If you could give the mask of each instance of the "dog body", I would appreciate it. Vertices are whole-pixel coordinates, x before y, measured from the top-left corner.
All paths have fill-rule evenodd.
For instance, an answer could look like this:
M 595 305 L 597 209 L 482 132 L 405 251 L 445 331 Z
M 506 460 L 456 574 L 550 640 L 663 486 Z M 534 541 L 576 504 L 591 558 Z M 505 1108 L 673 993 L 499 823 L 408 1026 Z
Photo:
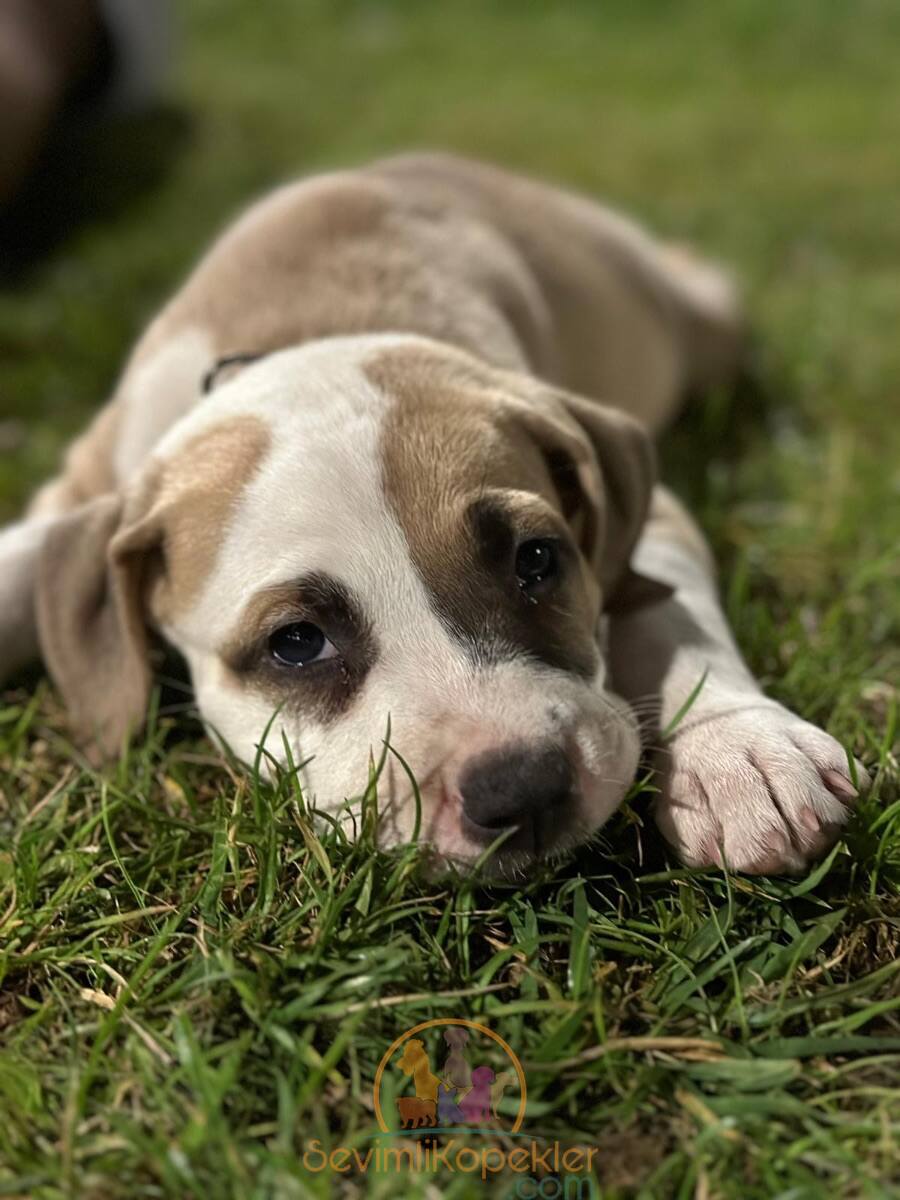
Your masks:
M 438 1077 L 432 1073 L 427 1052 L 421 1039 L 410 1039 L 405 1045 L 403 1054 L 398 1063 L 400 1070 L 408 1077 L 412 1076 L 417 1099 L 433 1103 L 437 1101 L 440 1084 Z
M 438 1110 L 437 1114 L 440 1125 L 445 1127 L 452 1124 L 465 1124 L 465 1117 L 456 1100 L 459 1093 L 455 1087 L 450 1087 L 443 1082 L 439 1085 L 438 1094 Z
M 287 186 L 245 214 L 219 241 L 136 346 L 111 402 L 70 452 L 61 475 L 38 494 L 25 521 L 0 535 L 0 675 L 41 652 L 83 736 L 113 753 L 143 716 L 149 691 L 148 634 L 156 630 L 187 659 L 201 716 L 247 762 L 269 727 L 268 751 L 281 759 L 285 739 L 318 806 L 335 810 L 362 791 L 370 746 L 377 757 L 386 731 L 420 782 L 423 837 L 446 858 L 472 862 L 497 835 L 508 838 L 500 858 L 511 869 L 587 837 L 615 810 L 635 773 L 641 745 L 629 702 L 654 696 L 663 729 L 705 673 L 705 685 L 661 761 L 660 827 L 687 861 L 756 870 L 797 869 L 832 841 L 854 793 L 840 745 L 763 696 L 741 661 L 717 603 L 709 553 L 687 514 L 654 480 L 651 435 L 660 434 L 686 390 L 726 381 L 738 367 L 742 338 L 732 290 L 718 271 L 659 245 L 627 221 L 586 200 L 477 164 L 443 156 L 413 156 Z M 416 824 L 412 787 L 392 757 L 383 776 L 383 842 L 408 839 Z
M 431 1100 L 422 1100 L 415 1097 L 397 1097 L 397 1104 L 398 1110 L 402 1123 L 402 1128 L 407 1129 L 436 1125 L 436 1103 Z
M 471 1068 L 465 1056 L 465 1048 L 468 1042 L 469 1035 L 467 1030 L 460 1026 L 452 1026 L 443 1032 L 443 1038 L 449 1047 L 449 1051 L 443 1067 L 442 1078 L 450 1085 L 457 1090 L 456 1094 L 458 1100 L 471 1089 Z
M 460 1102 L 459 1107 L 467 1124 L 484 1125 L 491 1119 L 491 1089 L 495 1079 L 494 1071 L 490 1067 L 480 1066 L 471 1071 L 472 1088 Z

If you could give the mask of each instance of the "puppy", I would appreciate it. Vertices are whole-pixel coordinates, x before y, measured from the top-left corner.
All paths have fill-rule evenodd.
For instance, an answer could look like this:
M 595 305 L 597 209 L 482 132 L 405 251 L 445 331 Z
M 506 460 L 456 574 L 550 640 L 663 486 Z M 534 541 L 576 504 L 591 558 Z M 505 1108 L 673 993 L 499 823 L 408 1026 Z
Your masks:
M 444 156 L 409 156 L 284 187 L 245 214 L 212 249 L 135 347 L 109 405 L 71 449 L 60 476 L 39 491 L 26 518 L 0 536 L 0 675 L 41 654 L 83 740 L 112 755 L 141 723 L 151 686 L 150 642 L 159 635 L 185 657 L 207 729 L 249 762 L 260 745 L 282 760 L 286 743 L 318 808 L 351 816 L 390 721 L 390 743 L 418 781 L 421 805 L 399 757 L 388 754 L 379 793 L 383 845 L 419 836 L 442 858 L 470 864 L 501 838 L 493 865 L 509 873 L 585 839 L 613 813 L 635 775 L 641 743 L 631 704 L 653 698 L 660 731 L 703 683 L 660 758 L 656 821 L 686 863 L 763 872 L 799 870 L 835 840 L 855 793 L 841 745 L 764 696 L 742 662 L 719 606 L 710 555 L 693 521 L 655 479 L 653 443 L 687 392 L 729 380 L 741 360 L 741 322 L 731 288 L 719 271 L 656 243 L 628 221 L 582 198 L 478 164 Z

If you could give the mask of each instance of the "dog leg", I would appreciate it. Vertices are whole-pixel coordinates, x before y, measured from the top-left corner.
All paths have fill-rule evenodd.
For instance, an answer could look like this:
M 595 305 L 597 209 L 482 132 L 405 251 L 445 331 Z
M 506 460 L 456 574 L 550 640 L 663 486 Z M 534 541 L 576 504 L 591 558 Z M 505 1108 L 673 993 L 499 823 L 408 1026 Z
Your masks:
M 0 683 L 14 671 L 38 658 L 38 644 L 34 600 L 35 581 L 37 564 L 46 531 L 54 521 L 54 517 L 30 517 L 0 531 Z
M 673 721 L 701 679 L 705 680 L 696 698 L 657 755 L 660 791 L 654 807 L 658 826 L 685 862 L 696 867 L 725 861 L 730 868 L 755 873 L 797 872 L 836 841 L 856 792 L 849 776 L 846 754 L 837 741 L 764 695 L 741 658 L 718 601 L 713 564 L 703 537 L 681 505 L 665 489 L 657 487 L 648 523 L 633 560 L 637 569 L 674 587 L 674 595 L 664 603 L 614 618 L 610 630 L 610 657 L 615 688 L 631 702 L 657 696 L 656 737 Z M 865 770 L 857 763 L 859 785 L 869 783 Z

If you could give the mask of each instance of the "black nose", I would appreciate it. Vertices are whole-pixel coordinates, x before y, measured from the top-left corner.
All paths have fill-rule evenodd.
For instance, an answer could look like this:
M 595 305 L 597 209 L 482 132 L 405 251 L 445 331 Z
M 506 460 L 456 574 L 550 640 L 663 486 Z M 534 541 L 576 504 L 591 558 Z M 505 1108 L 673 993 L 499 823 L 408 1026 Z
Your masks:
M 484 754 L 471 761 L 463 771 L 459 785 L 462 797 L 465 828 L 470 835 L 486 843 L 493 841 L 502 830 L 515 826 L 518 830 L 503 843 L 502 850 L 520 850 L 538 853 L 551 842 L 572 799 L 573 785 L 572 769 L 564 752 L 556 746 L 531 747 L 515 746 Z

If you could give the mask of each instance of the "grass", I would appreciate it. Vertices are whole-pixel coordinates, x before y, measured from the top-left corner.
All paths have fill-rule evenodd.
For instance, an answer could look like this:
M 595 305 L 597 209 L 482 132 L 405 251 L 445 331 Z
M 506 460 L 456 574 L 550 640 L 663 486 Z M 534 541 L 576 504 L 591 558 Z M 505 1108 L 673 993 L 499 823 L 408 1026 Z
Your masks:
M 513 889 L 427 879 L 412 848 L 385 855 L 328 827 L 317 831 L 290 775 L 271 787 L 221 761 L 167 693 L 145 739 L 105 775 L 92 771 L 69 745 L 59 704 L 39 676 L 14 682 L 0 704 L 0 1194 L 49 1198 L 396 1196 L 396 1179 L 340 1180 L 302 1170 L 308 1141 L 360 1146 L 372 1131 L 371 1084 L 378 1060 L 398 1033 L 433 1016 L 466 1016 L 489 1023 L 527 1063 L 529 1132 L 595 1145 L 604 1196 L 798 1199 L 900 1196 L 900 804 L 898 798 L 900 451 L 900 157 L 896 149 L 898 9 L 886 0 L 858 4 L 658 3 L 380 3 L 195 0 L 184 6 L 183 51 L 170 110 L 85 142 L 57 205 L 79 222 L 69 239 L 0 296 L 0 517 L 10 517 L 110 387 L 130 341 L 221 222 L 251 196 L 280 178 L 408 145 L 442 145 L 492 158 L 593 191 L 732 263 L 747 290 L 768 398 L 713 397 L 694 408 L 666 446 L 666 473 L 700 513 L 723 567 L 723 594 L 745 654 L 772 694 L 838 736 L 874 772 L 875 785 L 837 850 L 801 881 L 687 872 L 668 857 L 647 818 L 648 789 L 636 793 L 593 848 Z M 439 1184 L 449 1197 L 488 1194 L 482 1184 L 456 1176 Z M 433 1197 L 426 1180 L 410 1179 L 403 1196 Z M 90 199 L 104 220 L 85 219 Z

